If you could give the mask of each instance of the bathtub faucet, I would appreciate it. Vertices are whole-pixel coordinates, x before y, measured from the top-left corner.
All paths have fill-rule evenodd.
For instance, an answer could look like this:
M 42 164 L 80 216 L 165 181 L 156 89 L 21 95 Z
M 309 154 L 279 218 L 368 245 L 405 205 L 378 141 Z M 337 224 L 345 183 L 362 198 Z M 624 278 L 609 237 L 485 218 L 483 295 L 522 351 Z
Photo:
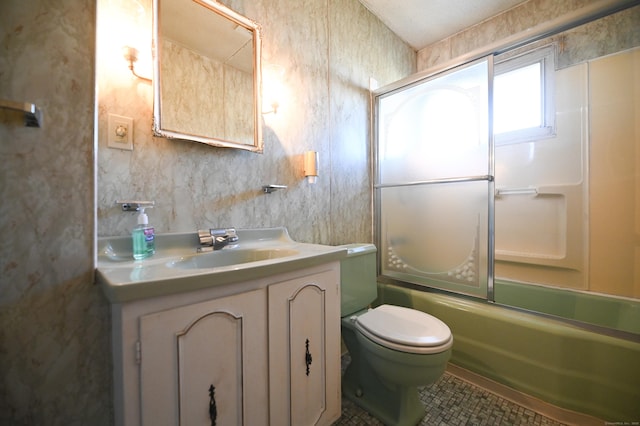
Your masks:
M 238 241 L 239 237 L 237 235 L 235 228 L 213 228 L 215 229 L 203 230 L 198 230 L 198 236 L 200 245 L 197 250 L 199 252 L 207 252 L 221 249 L 230 244 Z

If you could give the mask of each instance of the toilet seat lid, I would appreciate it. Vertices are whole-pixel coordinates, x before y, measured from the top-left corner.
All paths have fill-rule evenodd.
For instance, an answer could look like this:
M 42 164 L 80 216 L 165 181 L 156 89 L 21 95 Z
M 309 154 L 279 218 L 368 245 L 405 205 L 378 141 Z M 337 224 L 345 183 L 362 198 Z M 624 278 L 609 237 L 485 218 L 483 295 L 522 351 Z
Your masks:
M 433 316 L 417 310 L 394 305 L 381 305 L 357 317 L 357 324 L 373 335 L 384 340 L 406 346 L 419 347 L 434 347 L 443 345 L 451 341 L 452 337 L 450 329 L 444 322 Z

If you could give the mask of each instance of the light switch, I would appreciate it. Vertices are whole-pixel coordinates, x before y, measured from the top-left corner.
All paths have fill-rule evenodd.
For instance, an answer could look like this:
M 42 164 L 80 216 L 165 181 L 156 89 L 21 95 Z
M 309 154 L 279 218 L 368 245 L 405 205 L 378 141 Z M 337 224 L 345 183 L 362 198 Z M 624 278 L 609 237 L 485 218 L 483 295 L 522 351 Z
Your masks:
M 114 114 L 108 114 L 108 137 L 107 139 L 108 147 L 111 148 L 126 150 L 133 150 L 133 118 L 121 116 Z

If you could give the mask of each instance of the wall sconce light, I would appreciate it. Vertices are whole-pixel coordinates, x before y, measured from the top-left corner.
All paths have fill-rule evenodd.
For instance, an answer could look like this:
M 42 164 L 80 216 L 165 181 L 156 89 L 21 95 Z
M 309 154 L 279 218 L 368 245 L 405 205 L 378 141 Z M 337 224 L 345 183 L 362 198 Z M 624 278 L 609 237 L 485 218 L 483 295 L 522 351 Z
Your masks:
M 262 114 L 269 114 L 271 113 L 276 114 L 280 105 L 279 98 L 282 94 L 282 83 L 284 72 L 284 68 L 278 65 L 271 64 L 263 67 L 263 73 L 264 77 L 263 82 L 263 105 Z
M 308 151 L 304 153 L 304 174 L 309 184 L 315 184 L 318 176 L 318 152 L 314 151 Z
M 277 114 L 277 110 L 279 106 L 279 104 L 277 100 L 272 100 L 270 105 L 271 109 L 266 111 L 264 109 L 262 112 L 263 116 L 265 114 L 271 114 L 269 113 Z
M 129 68 L 133 75 L 138 78 L 146 81 L 151 82 L 152 80 L 146 77 L 138 75 L 135 70 L 135 64 L 138 60 L 138 51 L 135 47 L 125 46 L 122 49 L 123 55 L 125 59 L 129 64 Z

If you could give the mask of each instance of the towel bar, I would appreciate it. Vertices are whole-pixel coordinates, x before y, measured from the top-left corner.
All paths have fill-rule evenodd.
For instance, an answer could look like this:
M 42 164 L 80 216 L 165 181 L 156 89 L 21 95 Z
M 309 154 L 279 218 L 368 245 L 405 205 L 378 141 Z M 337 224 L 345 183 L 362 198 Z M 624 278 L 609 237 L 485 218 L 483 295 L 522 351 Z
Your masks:
M 29 103 L 23 103 L 6 100 L 0 100 L 0 109 L 8 109 L 17 111 L 24 112 L 25 126 L 30 127 L 41 127 L 42 117 L 41 110 L 37 108 L 35 104 Z

